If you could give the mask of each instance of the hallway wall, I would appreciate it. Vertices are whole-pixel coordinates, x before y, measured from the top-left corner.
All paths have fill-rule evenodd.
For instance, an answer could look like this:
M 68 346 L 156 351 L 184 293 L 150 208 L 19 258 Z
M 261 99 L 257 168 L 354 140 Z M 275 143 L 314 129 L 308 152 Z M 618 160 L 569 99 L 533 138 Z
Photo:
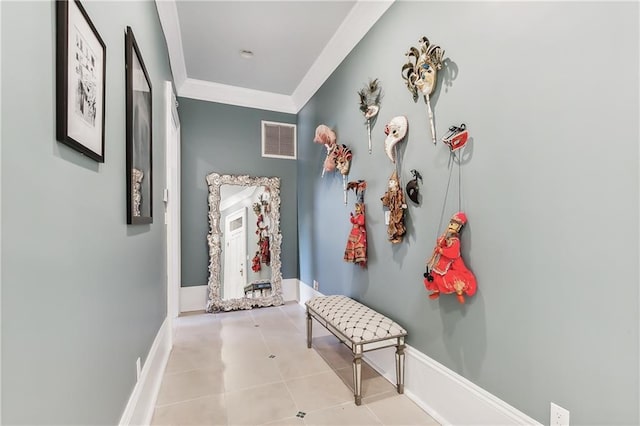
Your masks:
M 179 97 L 179 112 L 182 129 L 181 174 L 182 266 L 182 286 L 187 287 L 207 284 L 209 275 L 208 270 L 209 258 L 207 235 L 209 231 L 208 214 L 208 189 L 205 176 L 210 173 L 232 174 L 256 176 L 276 176 L 281 178 L 281 224 L 282 242 L 281 247 L 282 275 L 284 279 L 298 277 L 297 260 L 297 217 L 296 204 L 297 168 L 295 159 L 261 158 L 261 120 L 296 124 L 296 115 L 228 105 Z M 250 224 L 254 217 L 253 211 L 249 211 Z
M 2 192 L 2 424 L 118 424 L 136 382 L 136 360 L 139 356 L 143 364 L 166 315 L 166 277 L 162 193 L 164 183 L 164 81 L 171 79 L 165 43 L 153 1 L 86 1 L 82 3 L 106 45 L 106 72 L 105 163 L 97 163 L 56 140 L 55 2 L 51 1 L 1 1 L 2 98 Z M 125 138 L 125 27 L 132 27 L 153 87 L 153 223 L 149 225 L 126 225 Z
M 410 345 L 537 420 L 548 425 L 550 401 L 571 410 L 571 424 L 639 424 L 639 233 L 638 66 L 638 2 L 395 2 L 298 115 L 300 150 L 298 165 L 298 203 L 300 279 L 310 285 L 316 279 L 323 294 L 349 294 L 406 326 Z M 471 137 L 460 168 L 453 169 L 448 196 L 450 153 L 444 144 L 432 145 L 424 100 L 414 103 L 400 74 L 406 53 L 423 35 L 443 48 L 448 59 L 431 100 L 439 138 L 452 124 L 466 123 Z M 366 269 L 342 261 L 354 198 L 345 206 L 342 199 L 342 179 L 338 173 L 320 177 L 325 149 L 312 143 L 315 127 L 324 123 L 337 131 L 338 143 L 348 144 L 354 152 L 349 180 L 365 179 L 370 263 Z M 462 256 L 478 280 L 478 293 L 461 306 L 452 295 L 429 301 L 423 283 L 424 266 L 448 220 L 461 207 L 470 219 L 462 235 Z M 417 169 L 424 178 L 419 206 L 407 200 L 407 234 L 401 245 L 388 243 L 381 200 L 394 166 L 383 152 L 384 124 L 397 115 L 407 115 L 410 131 L 399 147 L 399 164 L 403 186 L 411 178 L 410 169 Z M 358 108 L 358 92 L 370 78 L 379 78 L 383 89 L 381 109 L 373 131 L 374 152 L 368 155 L 365 120 Z

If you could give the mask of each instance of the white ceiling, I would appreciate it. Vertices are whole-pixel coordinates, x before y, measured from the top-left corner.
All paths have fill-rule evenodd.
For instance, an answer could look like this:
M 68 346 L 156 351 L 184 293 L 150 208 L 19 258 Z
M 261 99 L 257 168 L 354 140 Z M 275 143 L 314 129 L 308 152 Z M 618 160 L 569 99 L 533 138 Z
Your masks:
M 171 66 L 179 96 L 249 107 L 292 113 L 297 113 L 391 4 L 393 0 L 320 1 L 316 0 L 278 1 L 221 1 L 155 0 L 168 47 Z M 241 50 L 251 50 L 254 55 L 250 60 L 240 56 Z

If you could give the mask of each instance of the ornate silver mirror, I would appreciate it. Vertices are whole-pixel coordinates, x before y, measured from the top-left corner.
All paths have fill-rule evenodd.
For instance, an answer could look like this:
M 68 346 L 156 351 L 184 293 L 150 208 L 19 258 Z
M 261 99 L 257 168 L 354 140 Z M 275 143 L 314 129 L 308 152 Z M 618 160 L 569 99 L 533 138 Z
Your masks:
M 283 305 L 281 268 L 280 197 L 280 179 L 276 177 L 252 177 L 245 175 L 240 176 L 211 173 L 205 177 L 208 185 L 209 223 L 209 233 L 207 237 L 209 252 L 209 276 L 208 280 L 209 294 L 207 305 L 207 312 L 243 309 L 250 309 L 255 306 Z

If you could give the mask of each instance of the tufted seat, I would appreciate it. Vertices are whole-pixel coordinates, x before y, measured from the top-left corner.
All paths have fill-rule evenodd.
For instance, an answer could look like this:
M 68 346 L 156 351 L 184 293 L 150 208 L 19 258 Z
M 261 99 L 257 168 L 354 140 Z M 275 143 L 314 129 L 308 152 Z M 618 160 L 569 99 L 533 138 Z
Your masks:
M 354 393 L 356 405 L 361 405 L 361 359 L 364 352 L 391 346 L 396 346 L 396 365 L 397 387 L 398 393 L 403 393 L 404 367 L 404 339 L 407 334 L 406 330 L 394 321 L 370 308 L 346 296 L 338 295 L 315 297 L 306 302 L 307 312 L 307 346 L 311 349 L 312 337 L 312 327 L 311 323 L 313 318 L 330 331 L 352 350 L 354 357 L 353 363 L 354 383 Z

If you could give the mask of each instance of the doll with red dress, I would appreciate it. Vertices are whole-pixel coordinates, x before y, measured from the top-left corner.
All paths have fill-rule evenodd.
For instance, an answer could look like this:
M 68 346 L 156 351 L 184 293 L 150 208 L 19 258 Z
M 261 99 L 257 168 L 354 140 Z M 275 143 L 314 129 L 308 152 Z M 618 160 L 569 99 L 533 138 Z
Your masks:
M 366 181 L 360 180 L 356 182 L 349 182 L 346 188 L 355 190 L 357 197 L 357 201 L 355 205 L 355 213 L 350 213 L 350 222 L 353 225 L 349 235 L 344 255 L 344 261 L 359 264 L 362 268 L 366 267 L 367 259 L 367 239 L 364 198 L 364 192 L 366 188 Z
M 460 233 L 467 220 L 465 212 L 459 212 L 453 215 L 444 234 L 438 238 L 436 246 L 431 257 L 427 263 L 427 271 L 424 275 L 424 284 L 427 290 L 431 291 L 429 299 L 437 299 L 441 293 L 448 294 L 455 293 L 459 302 L 463 304 L 465 300 L 464 295 L 471 296 L 475 294 L 477 287 L 475 276 L 465 265 L 461 256 L 460 239 Z

